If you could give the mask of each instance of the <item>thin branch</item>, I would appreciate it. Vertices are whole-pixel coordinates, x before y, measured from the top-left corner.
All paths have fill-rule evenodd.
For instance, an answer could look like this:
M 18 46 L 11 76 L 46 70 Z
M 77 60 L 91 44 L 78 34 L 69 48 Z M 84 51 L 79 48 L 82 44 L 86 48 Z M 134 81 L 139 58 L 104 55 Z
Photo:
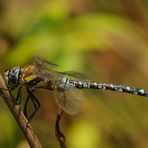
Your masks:
M 28 123 L 28 121 L 23 113 L 20 108 L 19 105 L 14 105 L 14 104 L 11 97 L 7 88 L 5 82 L 3 78 L 0 73 L 0 88 L 3 88 L 1 89 L 0 89 L 0 93 L 2 96 L 2 97 L 7 105 L 9 109 L 13 115 L 19 126 L 29 144 L 31 148 L 42 148 L 42 146 L 39 141 L 37 137 L 33 131 L 32 127 Z
M 63 110 L 58 109 L 60 110 L 57 112 L 55 127 L 55 133 L 58 140 L 61 148 L 66 148 L 66 139 L 64 135 L 61 131 L 60 128 L 60 124 L 59 126 L 60 122 L 62 116 Z

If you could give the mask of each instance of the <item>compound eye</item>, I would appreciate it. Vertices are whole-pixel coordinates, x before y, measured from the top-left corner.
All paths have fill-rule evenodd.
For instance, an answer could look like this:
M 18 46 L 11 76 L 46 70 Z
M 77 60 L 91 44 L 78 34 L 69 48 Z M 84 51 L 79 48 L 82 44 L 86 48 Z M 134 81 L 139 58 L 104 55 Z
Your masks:
M 19 82 L 20 72 L 21 71 L 20 67 L 16 67 L 14 68 L 9 70 L 5 72 L 5 79 L 7 83 L 7 85 L 9 88 L 9 89 L 13 90 L 14 89 L 18 86 Z

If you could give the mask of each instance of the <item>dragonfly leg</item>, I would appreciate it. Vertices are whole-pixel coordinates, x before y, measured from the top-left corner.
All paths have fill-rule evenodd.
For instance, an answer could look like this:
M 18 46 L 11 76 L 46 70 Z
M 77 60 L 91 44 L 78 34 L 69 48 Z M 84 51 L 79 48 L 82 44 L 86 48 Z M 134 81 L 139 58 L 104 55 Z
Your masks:
M 24 110 L 23 111 L 26 118 L 28 119 L 28 117 L 27 108 L 30 97 L 30 95 L 28 95 L 25 102 L 24 106 Z
M 40 107 L 40 104 L 36 97 L 35 97 L 33 93 L 35 90 L 30 91 L 27 87 L 28 96 L 25 102 L 24 109 L 24 113 L 28 119 L 28 124 L 30 122 Z M 31 113 L 32 114 L 28 116 L 27 112 L 27 108 L 29 100 L 30 98 L 32 102 L 34 107 L 34 111 Z
M 61 110 L 57 112 L 56 118 L 55 129 L 55 133 L 58 140 L 60 144 L 61 148 L 66 148 L 66 147 L 65 143 L 66 139 L 64 135 L 61 131 L 60 127 L 59 123 L 60 125 L 60 121 L 63 113 L 63 110 L 59 109 Z
M 22 86 L 20 86 L 16 97 L 15 100 L 16 104 L 19 105 L 21 104 L 22 96 Z
M 10 93 L 12 100 L 13 101 L 15 105 L 20 105 L 21 104 L 22 96 L 22 88 L 24 87 L 20 86 L 17 94 L 16 98 L 13 96 L 11 92 Z

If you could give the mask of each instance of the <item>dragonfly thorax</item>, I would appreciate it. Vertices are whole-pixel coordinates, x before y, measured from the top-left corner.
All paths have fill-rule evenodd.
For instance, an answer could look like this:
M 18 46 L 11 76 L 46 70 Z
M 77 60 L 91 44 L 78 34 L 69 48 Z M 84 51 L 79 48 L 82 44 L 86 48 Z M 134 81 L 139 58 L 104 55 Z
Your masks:
M 16 88 L 19 84 L 19 82 L 21 74 L 21 68 L 22 67 L 19 66 L 15 67 L 11 69 L 5 71 L 5 78 L 7 86 L 10 90 L 12 90 Z

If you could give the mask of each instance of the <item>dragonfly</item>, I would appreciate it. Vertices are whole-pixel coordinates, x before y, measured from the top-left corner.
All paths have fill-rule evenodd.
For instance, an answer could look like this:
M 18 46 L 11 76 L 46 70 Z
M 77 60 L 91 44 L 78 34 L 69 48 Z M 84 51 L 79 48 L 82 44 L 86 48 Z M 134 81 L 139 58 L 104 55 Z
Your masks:
M 19 87 L 17 95 L 15 99 L 16 102 L 20 103 L 21 101 L 22 88 L 26 87 L 26 88 L 28 95 L 25 102 L 24 109 L 24 113 L 28 120 L 29 122 L 33 117 L 37 111 L 40 107 L 40 103 L 34 94 L 36 90 L 41 88 L 42 89 L 53 90 L 54 92 L 54 98 L 60 109 L 67 113 L 71 115 L 77 114 L 79 111 L 81 107 L 81 105 L 83 101 L 83 93 L 80 89 L 92 89 L 109 90 L 117 92 L 122 92 L 141 96 L 148 97 L 148 91 L 141 89 L 128 86 L 112 84 L 101 83 L 89 80 L 82 74 L 74 71 L 70 71 L 62 72 L 57 71 L 52 68 L 57 66 L 57 65 L 45 59 L 38 57 L 36 57 L 34 61 L 23 67 L 19 66 L 14 67 L 5 71 L 5 78 L 7 86 L 10 92 L 11 92 L 18 87 Z M 29 100 L 31 100 L 33 104 L 34 107 L 34 111 L 28 117 L 27 108 Z

